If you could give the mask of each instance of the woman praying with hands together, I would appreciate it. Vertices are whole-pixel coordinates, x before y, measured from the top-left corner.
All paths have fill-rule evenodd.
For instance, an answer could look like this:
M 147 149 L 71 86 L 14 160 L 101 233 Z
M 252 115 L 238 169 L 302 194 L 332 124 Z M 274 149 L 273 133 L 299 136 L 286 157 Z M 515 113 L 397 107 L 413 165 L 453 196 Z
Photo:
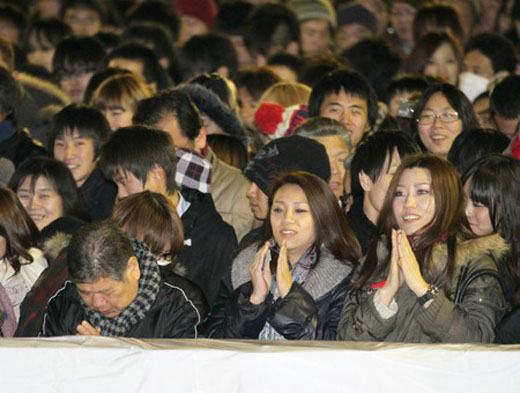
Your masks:
M 353 266 L 360 254 L 359 245 L 347 223 L 336 199 L 324 181 L 306 172 L 290 172 L 277 178 L 271 188 L 270 207 L 266 225 L 265 242 L 246 247 L 234 260 L 230 275 L 223 279 L 219 295 L 209 323 L 208 336 L 215 338 L 241 338 L 273 340 L 279 339 L 334 340 L 343 301 L 348 287 Z
M 434 343 L 451 342 L 493 342 L 495 327 L 507 308 L 495 260 L 501 257 L 508 249 L 506 242 L 497 234 L 475 237 L 464 224 L 464 196 L 461 182 L 454 167 L 446 160 L 430 154 L 423 154 L 406 157 L 395 174 L 386 196 L 371 245 L 353 288 L 346 299 L 338 329 L 338 340 Z

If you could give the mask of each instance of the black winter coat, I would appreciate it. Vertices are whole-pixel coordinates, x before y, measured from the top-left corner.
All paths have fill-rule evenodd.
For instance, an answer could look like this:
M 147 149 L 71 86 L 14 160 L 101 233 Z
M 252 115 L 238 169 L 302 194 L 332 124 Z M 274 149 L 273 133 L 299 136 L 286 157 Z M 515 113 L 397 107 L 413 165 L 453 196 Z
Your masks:
M 156 300 L 143 319 L 136 324 L 127 332 L 126 337 L 143 338 L 196 338 L 198 334 L 197 327 L 200 321 L 199 313 L 190 301 L 188 301 L 180 289 L 162 281 Z M 52 336 L 75 335 L 77 332 L 76 328 L 82 321 L 87 319 L 87 315 L 80 301 L 79 295 L 75 285 L 67 281 L 64 286 L 48 303 L 41 336 Z
M 270 294 L 262 304 L 256 305 L 248 301 L 253 289 L 248 268 L 253 262 L 258 245 L 253 244 L 241 252 L 234 261 L 232 271 L 222 282 L 217 300 L 210 316 L 206 330 L 207 336 L 213 338 L 230 338 L 257 339 L 266 322 L 270 323 L 278 333 L 290 340 L 335 340 L 337 327 L 342 307 L 350 281 L 352 267 L 339 261 L 325 248 L 320 249 L 320 259 L 302 286 L 294 282 L 285 298 L 279 298 L 274 302 Z

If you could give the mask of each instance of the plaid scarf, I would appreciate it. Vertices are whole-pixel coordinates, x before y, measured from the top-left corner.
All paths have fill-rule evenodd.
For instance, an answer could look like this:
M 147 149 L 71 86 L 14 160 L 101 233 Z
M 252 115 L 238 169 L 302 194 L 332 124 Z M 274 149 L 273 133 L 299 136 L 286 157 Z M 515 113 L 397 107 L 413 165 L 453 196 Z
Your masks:
M 175 178 L 176 183 L 180 188 L 185 187 L 197 190 L 202 193 L 210 193 L 211 175 L 211 164 L 203 157 L 197 153 L 191 150 L 182 148 L 176 148 L 177 162 L 177 166 Z
M 312 245 L 302 256 L 294 266 L 291 272 L 292 274 L 292 281 L 297 283 L 303 286 L 317 258 L 316 247 Z M 264 340 L 286 340 L 283 336 L 276 331 L 267 320 L 259 335 L 259 339 Z M 270 292 L 273 295 L 272 300 L 273 304 L 280 296 L 276 283 L 276 274 L 273 274 L 273 277 Z
M 80 297 L 81 303 L 87 314 L 87 318 L 91 325 L 97 327 L 101 327 L 101 335 L 106 336 L 125 336 L 130 330 L 130 329 L 144 318 L 146 313 L 153 305 L 159 292 L 161 280 L 160 271 L 155 258 L 148 249 L 140 242 L 133 240 L 133 246 L 135 254 L 139 262 L 139 266 L 141 274 L 137 296 L 130 305 L 125 308 L 120 314 L 113 318 L 106 317 L 101 313 L 86 306 L 86 305 Z

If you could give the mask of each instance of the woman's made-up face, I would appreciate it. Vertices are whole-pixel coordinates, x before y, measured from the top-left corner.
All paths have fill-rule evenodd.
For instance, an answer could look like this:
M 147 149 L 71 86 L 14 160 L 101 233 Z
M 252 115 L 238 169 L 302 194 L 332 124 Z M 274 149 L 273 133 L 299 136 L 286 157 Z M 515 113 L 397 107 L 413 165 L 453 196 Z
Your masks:
M 440 78 L 447 83 L 457 86 L 458 76 L 460 69 L 455 53 L 452 47 L 449 43 L 445 42 L 439 46 L 430 58 L 423 72 L 424 75 Z
M 398 182 L 393 199 L 393 213 L 398 226 L 405 231 L 407 235 L 413 235 L 417 234 L 433 220 L 435 211 L 435 201 L 432 186 L 432 181 L 430 171 L 424 168 L 417 167 L 404 170 Z
M 314 223 L 306 195 L 298 185 L 292 184 L 287 184 L 279 188 L 274 197 L 270 213 L 270 218 L 273 236 L 279 247 L 285 239 L 287 243 L 287 248 L 289 260 L 293 263 L 297 262 L 301 255 L 314 243 L 315 237 L 315 232 Z

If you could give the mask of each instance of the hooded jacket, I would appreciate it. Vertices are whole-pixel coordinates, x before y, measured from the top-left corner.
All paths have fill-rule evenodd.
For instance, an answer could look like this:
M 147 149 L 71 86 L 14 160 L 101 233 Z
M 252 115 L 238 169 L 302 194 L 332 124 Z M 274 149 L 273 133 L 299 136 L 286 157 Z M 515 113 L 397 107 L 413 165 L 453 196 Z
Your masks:
M 461 301 L 456 304 L 440 290 L 426 309 L 417 302 L 417 297 L 404 283 L 394 297 L 398 307 L 397 313 L 386 319 L 381 316 L 374 303 L 374 297 L 377 290 L 364 289 L 358 302 L 354 293 L 347 295 L 338 328 L 338 340 L 428 343 L 479 343 L 494 342 L 495 328 L 507 309 L 507 305 L 500 282 L 494 275 L 487 274 L 477 278 L 469 284 Z M 495 261 L 500 259 L 507 252 L 508 246 L 503 238 L 495 234 L 459 242 L 457 249 L 457 262 L 455 279 L 451 289 L 452 294 L 456 293 L 458 279 L 463 267 L 469 275 L 484 269 L 489 269 L 494 272 L 498 271 Z M 432 253 L 433 265 L 444 267 L 447 259 L 447 244 L 436 244 Z M 380 261 L 384 259 L 388 252 L 381 242 L 377 253 Z M 437 282 L 429 283 L 439 288 L 443 288 L 445 276 L 441 275 Z M 369 285 L 385 280 L 388 274 L 387 269 Z

